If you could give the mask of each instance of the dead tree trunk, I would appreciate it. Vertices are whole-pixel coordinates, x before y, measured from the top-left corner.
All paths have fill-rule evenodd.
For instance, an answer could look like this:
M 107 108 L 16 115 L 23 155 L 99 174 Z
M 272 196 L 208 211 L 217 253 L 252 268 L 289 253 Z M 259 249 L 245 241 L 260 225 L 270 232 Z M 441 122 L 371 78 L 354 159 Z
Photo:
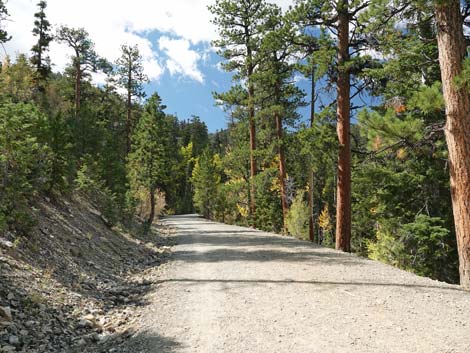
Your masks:
M 350 138 L 350 73 L 346 65 L 349 59 L 349 19 L 348 0 L 341 0 L 338 4 L 338 67 L 337 90 L 337 131 L 339 146 L 338 171 L 337 192 L 336 219 L 336 249 L 348 252 L 350 251 L 351 225 L 351 161 Z
M 462 72 L 462 61 L 465 55 L 465 43 L 462 26 L 462 19 L 460 11 L 460 2 L 456 0 L 438 2 L 435 7 L 435 14 L 437 26 L 437 37 L 439 52 L 439 58 L 446 110 L 446 120 L 445 133 L 449 154 L 451 192 L 459 259 L 460 284 L 466 289 L 470 291 L 470 98 L 468 92 L 456 86 L 453 79 Z

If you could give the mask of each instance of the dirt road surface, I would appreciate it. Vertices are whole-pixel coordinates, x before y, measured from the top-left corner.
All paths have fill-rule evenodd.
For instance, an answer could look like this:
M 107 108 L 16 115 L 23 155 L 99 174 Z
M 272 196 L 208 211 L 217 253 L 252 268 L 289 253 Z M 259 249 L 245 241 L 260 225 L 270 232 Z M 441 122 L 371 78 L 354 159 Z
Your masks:
M 175 246 L 173 258 L 165 267 L 155 290 L 149 297 L 139 330 L 122 349 L 127 352 L 184 353 L 213 353 L 217 352 L 246 353 L 337 353 L 341 352 L 382 353 L 403 352 L 442 353 L 470 353 L 470 294 L 457 287 L 417 276 L 377 262 L 315 246 L 309 243 L 255 230 L 210 222 L 194 216 L 167 217 L 163 222 L 177 231 L 179 245 Z

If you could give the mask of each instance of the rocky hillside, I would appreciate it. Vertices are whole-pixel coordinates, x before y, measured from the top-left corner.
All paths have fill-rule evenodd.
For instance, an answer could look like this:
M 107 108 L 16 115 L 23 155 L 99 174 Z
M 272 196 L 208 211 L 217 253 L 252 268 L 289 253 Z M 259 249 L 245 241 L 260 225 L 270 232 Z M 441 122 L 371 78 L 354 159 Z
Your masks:
M 88 352 L 115 351 L 121 342 L 132 335 L 132 322 L 139 316 L 138 309 L 143 303 L 144 296 L 151 288 L 159 266 L 168 255 L 172 239 L 168 229 L 156 226 L 148 236 L 132 235 L 118 228 L 110 228 L 98 211 L 82 197 L 67 201 L 55 202 L 45 198 L 33 211 L 38 219 L 37 225 L 28 237 L 19 237 L 10 232 L 0 236 L 0 352 Z

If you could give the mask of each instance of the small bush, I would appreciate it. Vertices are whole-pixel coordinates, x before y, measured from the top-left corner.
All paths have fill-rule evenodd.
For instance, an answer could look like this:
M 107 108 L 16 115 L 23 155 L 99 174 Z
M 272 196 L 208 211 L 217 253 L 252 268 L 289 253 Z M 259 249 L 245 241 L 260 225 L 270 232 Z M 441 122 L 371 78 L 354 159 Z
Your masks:
M 92 162 L 89 158 L 85 158 L 85 160 L 77 173 L 75 181 L 75 186 L 76 190 L 85 194 L 90 199 L 93 204 L 102 214 L 109 226 L 114 225 L 119 221 L 120 215 L 118 204 L 116 201 L 116 197 L 100 178 L 94 170 L 96 167 L 96 163 Z
M 299 192 L 296 196 L 289 210 L 287 217 L 287 227 L 290 234 L 297 238 L 302 239 L 308 239 L 309 235 L 308 231 L 309 219 L 309 210 L 308 205 L 303 199 L 303 195 Z
M 452 282 L 456 282 L 455 274 L 457 271 L 457 255 L 455 249 L 452 245 L 454 240 L 448 229 L 444 228 L 442 219 L 425 215 L 418 215 L 413 222 L 402 225 L 392 225 L 385 222 L 378 230 L 376 236 L 376 240 L 368 243 L 368 253 L 370 258 L 399 267 L 400 268 L 414 272 L 421 275 Z

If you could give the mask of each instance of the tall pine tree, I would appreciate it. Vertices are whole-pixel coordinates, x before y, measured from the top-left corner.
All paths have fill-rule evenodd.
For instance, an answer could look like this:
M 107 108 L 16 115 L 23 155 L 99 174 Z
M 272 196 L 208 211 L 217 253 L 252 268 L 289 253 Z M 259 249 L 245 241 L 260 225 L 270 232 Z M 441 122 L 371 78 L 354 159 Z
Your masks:
M 5 0 L 0 0 L 0 45 L 2 45 L 11 39 L 11 37 L 7 32 L 5 28 L 5 22 L 8 18 L 9 17 L 9 13 L 6 7 Z
M 470 97 L 463 87 L 456 87 L 455 80 L 462 72 L 463 61 L 466 54 L 466 47 L 463 29 L 462 16 L 460 10 L 460 1 L 456 0 L 435 1 L 435 13 L 437 28 L 437 36 L 444 97 L 446 108 L 446 123 L 445 132 L 449 154 L 449 163 L 452 201 L 459 255 L 460 283 L 466 289 L 470 290 L 470 118 Z
M 53 38 L 50 29 L 51 26 L 46 17 L 45 10 L 47 6 L 47 2 L 42 0 L 38 4 L 39 11 L 34 15 L 35 19 L 34 23 L 33 34 L 38 40 L 31 50 L 34 53 L 31 57 L 31 62 L 36 70 L 36 85 L 37 89 L 41 90 L 45 89 L 43 83 L 46 81 L 51 71 L 50 59 L 47 53 L 49 49 L 49 45 Z
M 213 22 L 218 28 L 220 39 L 214 41 L 214 45 L 219 49 L 219 53 L 228 61 L 222 65 L 226 71 L 235 72 L 235 80 L 246 80 L 246 87 L 248 95 L 247 104 L 249 127 L 250 155 L 250 212 L 253 224 L 256 224 L 256 203 L 254 179 L 257 173 L 256 148 L 255 95 L 255 88 L 252 76 L 259 64 L 258 51 L 266 22 L 270 17 L 273 7 L 264 0 L 216 0 L 215 4 L 208 7 L 214 16 Z
M 91 73 L 96 72 L 100 69 L 109 70 L 109 65 L 105 59 L 99 57 L 94 48 L 94 44 L 86 30 L 82 28 L 72 28 L 65 26 L 60 26 L 57 31 L 56 37 L 58 41 L 66 44 L 73 50 L 74 54 L 72 58 L 72 65 L 75 83 L 74 104 L 75 115 L 78 119 L 81 105 L 82 81 Z
M 151 226 L 155 216 L 156 196 L 157 189 L 166 183 L 169 177 L 170 167 L 170 138 L 169 134 L 171 130 L 168 128 L 164 111 L 165 107 L 162 103 L 161 99 L 157 93 L 154 93 L 145 104 L 144 111 L 139 121 L 132 137 L 132 145 L 131 152 L 128 157 L 128 176 L 132 194 L 135 195 L 143 190 L 146 194 L 150 203 L 150 208 L 148 216 L 145 222 L 148 227 Z
M 149 80 L 144 73 L 143 66 L 143 60 L 137 46 L 121 45 L 121 57 L 116 61 L 117 81 L 118 85 L 126 90 L 127 119 L 126 120 L 127 148 L 127 153 L 130 153 L 131 142 L 130 140 L 133 128 L 135 123 L 132 116 L 132 110 L 133 100 L 145 97 L 145 94 L 143 90 L 143 84 Z

